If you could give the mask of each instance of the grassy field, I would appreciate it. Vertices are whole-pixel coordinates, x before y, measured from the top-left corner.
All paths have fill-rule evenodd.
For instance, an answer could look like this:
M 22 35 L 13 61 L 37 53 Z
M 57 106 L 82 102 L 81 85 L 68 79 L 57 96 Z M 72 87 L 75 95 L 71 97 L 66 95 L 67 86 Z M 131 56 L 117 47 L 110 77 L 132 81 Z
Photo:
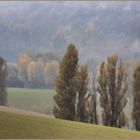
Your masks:
M 54 119 L 43 117 L 39 117 L 22 115 L 11 113 L 0 112 L 0 138 L 4 139 L 5 138 L 9 138 L 13 139 L 18 138 L 27 138 L 25 139 L 32 138 L 54 138 L 52 139 L 59 138 L 72 138 L 79 139 L 83 138 L 87 139 L 104 140 L 133 140 L 140 140 L 140 132 L 136 132 L 124 129 L 113 128 L 109 127 L 99 126 L 90 124 L 75 122 L 68 121 L 64 120 Z
M 7 93 L 8 91 L 8 103 L 7 103 L 9 106 L 25 109 L 33 111 L 40 112 L 44 113 L 51 114 L 52 109 L 54 104 L 53 95 L 54 97 L 55 92 L 54 90 L 40 89 L 29 89 L 13 88 L 8 88 Z

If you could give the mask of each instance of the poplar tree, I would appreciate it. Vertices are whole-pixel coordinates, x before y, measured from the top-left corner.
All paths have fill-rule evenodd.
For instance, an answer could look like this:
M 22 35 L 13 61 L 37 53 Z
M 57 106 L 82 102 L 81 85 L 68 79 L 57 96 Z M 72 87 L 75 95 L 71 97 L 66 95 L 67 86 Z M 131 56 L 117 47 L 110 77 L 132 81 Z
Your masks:
M 95 75 L 93 75 L 92 83 L 91 96 L 91 113 L 92 119 L 92 123 L 97 124 L 98 124 L 98 120 L 97 109 L 97 94 L 95 84 L 96 78 L 95 80 Z
M 55 104 L 53 109 L 53 113 L 56 118 L 59 118 L 69 120 L 75 120 L 75 109 L 76 91 L 75 82 L 74 77 L 76 76 L 78 67 L 78 52 L 73 44 L 69 44 L 71 45 L 68 45 L 67 51 L 60 64 L 59 74 L 58 75 L 56 79 L 56 94 L 54 97 Z
M 7 94 L 5 84 L 6 84 L 6 80 L 8 72 L 7 64 L 5 60 L 1 57 L 0 58 L 0 105 L 5 105 L 7 100 L 6 101 Z
M 133 88 L 133 97 L 134 95 L 133 102 L 134 105 L 133 110 L 133 116 L 136 130 L 140 131 L 140 63 L 138 63 L 135 69 L 133 77 L 134 77 L 133 86 L 132 84 Z
M 93 124 L 97 124 L 99 123 L 97 111 L 97 95 L 95 83 L 96 79 L 95 81 L 95 75 L 91 75 L 92 78 L 90 78 L 90 82 L 89 83 L 91 84 L 86 95 L 85 100 L 86 111 L 86 115 L 88 122 Z
M 83 122 L 87 122 L 88 120 L 87 116 L 86 115 L 86 106 L 85 104 L 86 100 L 85 95 L 87 94 L 88 88 L 88 72 L 87 65 L 83 65 L 77 73 L 76 80 L 76 87 L 77 97 L 76 112 L 75 116 L 76 114 L 75 120 L 81 121 Z
M 99 70 L 98 83 L 98 91 L 100 95 L 100 98 L 101 106 L 103 109 L 103 121 L 104 125 L 110 125 L 108 126 L 118 127 L 118 123 L 119 119 L 122 114 L 127 101 L 126 98 L 127 84 L 127 73 L 124 64 L 120 61 L 119 61 L 117 56 L 116 55 L 112 55 L 114 56 L 108 57 L 107 61 L 102 63 Z

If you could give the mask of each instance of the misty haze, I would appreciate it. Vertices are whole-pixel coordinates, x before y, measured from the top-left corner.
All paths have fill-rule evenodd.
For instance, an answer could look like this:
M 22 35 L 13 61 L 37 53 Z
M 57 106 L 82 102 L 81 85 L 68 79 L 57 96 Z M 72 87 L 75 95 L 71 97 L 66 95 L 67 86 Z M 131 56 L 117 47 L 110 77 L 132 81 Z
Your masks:
M 50 138 L 55 139 L 66 138 L 77 139 L 81 138 L 88 139 L 99 139 L 103 140 L 107 139 L 122 140 L 129 139 L 140 140 L 140 46 L 140 2 L 136 1 L 125 1 L 121 2 L 113 1 L 64 1 L 20 1 L 1 1 L 0 4 L 0 138 L 5 139 L 13 139 Z

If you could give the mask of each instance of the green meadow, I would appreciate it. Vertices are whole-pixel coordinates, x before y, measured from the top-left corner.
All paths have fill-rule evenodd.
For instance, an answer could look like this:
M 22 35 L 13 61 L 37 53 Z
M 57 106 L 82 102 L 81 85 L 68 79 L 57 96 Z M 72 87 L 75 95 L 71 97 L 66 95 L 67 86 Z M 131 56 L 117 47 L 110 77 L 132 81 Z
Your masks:
M 80 139 L 84 138 L 85 139 L 106 140 L 113 140 L 111 139 L 118 140 L 139 140 L 140 138 L 140 132 L 133 131 L 125 129 L 121 129 L 109 127 L 94 125 L 85 123 L 75 122 L 63 120 L 44 117 L 31 116 L 18 114 L 14 113 L 4 112 L 0 111 L 0 138 L 4 139 L 5 138 L 12 139 L 19 138 L 27 138 L 25 139 L 31 138 L 35 139 L 46 138 L 58 139 L 59 138 L 67 139 L 71 138 L 76 139 Z M 7 89 L 8 95 L 8 101 L 7 105 L 10 106 L 23 109 L 39 112 L 43 113 L 52 114 L 52 109 L 54 104 L 53 97 L 55 93 L 55 91 L 54 90 L 42 89 L 31 89 L 9 88 Z
M 52 114 L 52 110 L 54 103 L 53 97 L 55 93 L 55 91 L 54 90 L 42 89 L 34 89 L 18 88 L 8 88 L 7 90 L 8 96 L 8 100 L 7 98 L 8 102 L 7 105 L 10 106 L 23 109 L 39 112 L 48 114 Z

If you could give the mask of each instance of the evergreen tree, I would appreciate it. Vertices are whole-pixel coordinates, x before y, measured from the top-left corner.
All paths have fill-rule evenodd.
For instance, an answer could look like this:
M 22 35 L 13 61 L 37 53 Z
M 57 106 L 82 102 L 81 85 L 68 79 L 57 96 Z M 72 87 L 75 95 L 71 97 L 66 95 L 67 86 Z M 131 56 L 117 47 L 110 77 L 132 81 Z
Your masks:
M 7 95 L 5 86 L 6 82 L 6 80 L 8 72 L 7 64 L 5 60 L 1 57 L 0 58 L 0 105 L 5 105 L 6 103 L 6 99 Z
M 140 63 L 138 63 L 136 67 L 134 72 L 134 76 L 132 77 L 134 77 L 133 86 L 133 96 L 134 94 L 133 103 L 134 105 L 133 110 L 133 114 L 135 125 L 136 130 L 140 131 Z
M 118 58 L 116 55 L 112 55 L 114 56 L 108 57 L 107 61 L 102 63 L 100 67 L 98 79 L 99 86 L 98 84 L 98 89 L 100 96 L 101 107 L 103 108 L 103 121 L 104 125 L 107 125 L 117 127 L 120 116 L 122 113 L 127 101 L 125 96 L 127 88 L 127 75 L 124 64 L 120 61 L 118 63 Z
M 74 77 L 76 76 L 78 67 L 78 52 L 73 44 L 70 44 L 67 49 L 67 51 L 61 63 L 60 64 L 60 68 L 58 77 L 56 79 L 56 90 L 57 94 L 54 97 L 55 103 L 56 103 L 53 109 L 53 113 L 57 119 L 58 118 L 70 120 L 74 120 L 75 118 L 75 105 L 76 95 L 75 82 Z

